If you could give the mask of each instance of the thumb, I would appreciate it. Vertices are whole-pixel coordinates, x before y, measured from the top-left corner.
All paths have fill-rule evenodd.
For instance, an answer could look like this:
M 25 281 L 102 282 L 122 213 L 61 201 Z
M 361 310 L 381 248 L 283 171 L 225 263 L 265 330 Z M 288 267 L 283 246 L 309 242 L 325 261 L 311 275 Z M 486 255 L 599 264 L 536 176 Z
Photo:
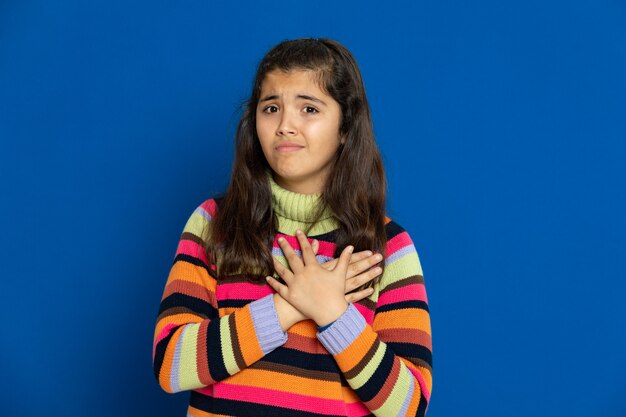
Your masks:
M 355 248 L 351 245 L 349 245 L 342 251 L 335 269 L 340 271 L 342 275 L 346 275 L 348 270 L 349 265 L 351 256 Z

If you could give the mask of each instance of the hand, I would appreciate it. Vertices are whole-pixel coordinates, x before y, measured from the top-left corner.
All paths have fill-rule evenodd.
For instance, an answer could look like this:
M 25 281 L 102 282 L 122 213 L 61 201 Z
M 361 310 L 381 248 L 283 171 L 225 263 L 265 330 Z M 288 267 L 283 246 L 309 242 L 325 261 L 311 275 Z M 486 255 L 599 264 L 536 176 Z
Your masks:
M 320 326 L 327 324 L 335 320 L 344 313 L 348 306 L 345 296 L 349 262 L 354 248 L 350 245 L 343 250 L 335 266 L 330 270 L 323 267 L 316 260 L 314 251 L 303 232 L 297 231 L 296 235 L 302 252 L 302 258 L 299 257 L 284 238 L 279 238 L 278 242 L 290 266 L 291 271 L 274 259 L 274 266 L 278 274 L 287 285 L 282 284 L 271 277 L 266 277 L 270 286 L 285 300 L 306 317 L 312 319 Z
M 380 267 L 371 268 L 381 261 L 383 257 L 379 254 L 375 254 L 371 251 L 362 251 L 351 254 L 346 282 L 345 293 L 345 299 L 347 303 L 353 303 L 361 300 L 369 296 L 373 291 L 372 287 L 351 293 L 350 292 L 372 280 L 381 274 L 382 270 Z M 296 323 L 308 319 L 279 295 L 277 292 L 274 296 L 275 305 L 277 310 L 283 331 L 287 330 Z M 336 266 L 339 258 L 335 258 L 320 265 L 328 270 L 333 270 Z M 319 250 L 319 241 L 314 239 L 311 244 L 314 254 L 317 254 Z
M 371 294 L 373 290 L 369 288 L 353 293 L 349 294 L 348 293 L 374 279 L 382 273 L 382 268 L 379 267 L 371 268 L 375 265 L 382 261 L 383 257 L 381 254 L 375 254 L 370 251 L 361 251 L 351 255 L 346 284 L 346 300 L 348 303 L 362 300 Z M 338 262 L 338 257 L 322 264 L 323 267 L 329 270 L 333 270 Z M 311 244 L 315 254 L 317 254 L 319 249 L 319 243 L 316 239 Z

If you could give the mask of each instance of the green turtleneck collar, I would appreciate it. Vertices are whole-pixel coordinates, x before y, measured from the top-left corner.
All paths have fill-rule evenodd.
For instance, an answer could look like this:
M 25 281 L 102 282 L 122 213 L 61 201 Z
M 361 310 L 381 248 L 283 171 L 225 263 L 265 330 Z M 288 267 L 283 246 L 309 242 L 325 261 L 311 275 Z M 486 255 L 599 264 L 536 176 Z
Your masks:
M 272 197 L 272 205 L 278 219 L 278 231 L 285 234 L 294 235 L 297 229 L 305 231 L 309 228 L 308 236 L 318 235 L 329 232 L 337 228 L 338 224 L 331 211 L 327 206 L 318 221 L 309 229 L 313 221 L 318 206 L 321 202 L 321 194 L 302 194 L 290 191 L 282 187 L 276 183 L 271 174 L 268 173 L 268 178 L 271 189 Z

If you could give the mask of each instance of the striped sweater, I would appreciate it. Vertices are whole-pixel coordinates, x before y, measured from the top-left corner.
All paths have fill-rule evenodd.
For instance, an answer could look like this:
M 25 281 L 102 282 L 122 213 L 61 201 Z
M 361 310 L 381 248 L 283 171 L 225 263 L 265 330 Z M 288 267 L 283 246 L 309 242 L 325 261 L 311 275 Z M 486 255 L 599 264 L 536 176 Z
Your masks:
M 209 199 L 196 208 L 185 225 L 161 301 L 154 334 L 153 353 L 154 374 L 163 390 L 169 393 L 192 390 L 187 415 L 195 417 L 214 416 L 424 416 L 432 387 L 431 331 L 428 306 L 420 262 L 410 237 L 396 222 L 387 219 L 386 230 L 388 239 L 384 273 L 372 296 L 351 305 L 341 317 L 320 333 L 313 320 L 301 321 L 285 332 L 281 329 L 273 301 L 273 290 L 266 283 L 255 284 L 242 279 L 216 281 L 202 248 L 207 232 L 207 226 L 217 211 L 216 200 Z M 281 188 L 271 181 L 274 208 L 278 218 L 279 230 L 273 244 L 273 253 L 282 264 L 288 265 L 276 241 L 281 235 L 298 251 L 299 246 L 294 235 L 296 229 L 306 229 L 308 216 L 319 196 L 297 194 Z M 320 245 L 317 257 L 321 263 L 332 258 L 335 248 L 333 241 L 336 222 L 328 211 L 309 232 L 309 239 L 318 238 Z

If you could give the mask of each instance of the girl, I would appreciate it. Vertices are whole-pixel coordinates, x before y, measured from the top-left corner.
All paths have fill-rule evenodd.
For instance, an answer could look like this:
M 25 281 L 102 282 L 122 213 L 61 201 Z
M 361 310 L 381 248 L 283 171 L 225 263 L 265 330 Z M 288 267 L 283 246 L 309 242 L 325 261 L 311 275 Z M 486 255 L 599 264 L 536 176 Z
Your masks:
M 424 416 L 432 389 L 431 334 L 427 301 L 419 258 L 406 231 L 385 216 L 385 180 L 381 157 L 375 143 L 369 109 L 361 74 L 351 53 L 338 42 L 327 39 L 299 39 L 281 42 L 267 53 L 258 67 L 251 95 L 237 129 L 235 158 L 230 184 L 223 198 L 208 199 L 195 209 L 185 226 L 163 294 L 154 335 L 153 363 L 155 376 L 166 393 L 191 390 L 188 416 Z

